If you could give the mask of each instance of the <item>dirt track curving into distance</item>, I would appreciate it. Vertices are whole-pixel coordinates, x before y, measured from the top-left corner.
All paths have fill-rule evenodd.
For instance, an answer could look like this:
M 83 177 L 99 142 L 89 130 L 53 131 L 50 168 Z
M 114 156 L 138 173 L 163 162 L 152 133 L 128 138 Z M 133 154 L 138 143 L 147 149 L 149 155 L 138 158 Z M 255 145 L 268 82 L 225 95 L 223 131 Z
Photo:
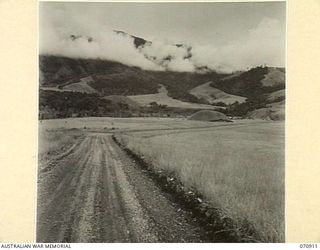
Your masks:
M 191 216 L 177 205 L 168 194 L 163 193 L 145 173 L 113 141 L 110 134 L 89 133 L 74 145 L 71 150 L 65 152 L 59 159 L 51 161 L 39 169 L 38 185 L 37 242 L 203 242 L 205 232 L 195 224 Z

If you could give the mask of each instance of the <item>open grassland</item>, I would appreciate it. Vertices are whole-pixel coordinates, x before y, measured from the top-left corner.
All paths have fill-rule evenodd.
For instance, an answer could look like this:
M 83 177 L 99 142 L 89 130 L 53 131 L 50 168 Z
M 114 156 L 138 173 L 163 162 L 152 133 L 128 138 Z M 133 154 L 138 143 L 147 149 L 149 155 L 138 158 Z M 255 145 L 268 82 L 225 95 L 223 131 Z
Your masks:
M 194 188 L 204 196 L 213 206 L 224 210 L 225 215 L 233 219 L 241 231 L 242 225 L 251 224 L 258 234 L 258 239 L 267 242 L 284 242 L 284 123 L 253 123 L 247 122 L 247 124 L 212 128 L 194 131 L 150 132 L 144 132 L 122 135 L 122 142 L 133 151 L 142 156 L 157 170 L 164 170 L 175 175 L 187 186 Z
M 228 125 L 249 124 L 255 123 L 259 124 L 265 122 L 261 120 L 236 120 L 233 124 L 229 123 L 219 122 L 215 123 L 202 121 L 189 120 L 182 118 L 166 118 L 144 117 L 127 118 L 107 117 L 87 117 L 85 118 L 74 118 L 54 119 L 42 120 L 40 123 L 40 128 L 49 130 L 56 129 L 78 129 L 95 130 L 108 131 L 113 128 L 112 132 L 121 131 L 135 131 L 139 130 L 143 131 L 148 130 L 161 130 L 182 129 L 195 128 L 195 129 L 220 126 L 225 124 Z
M 218 126 L 224 123 L 210 123 L 199 121 L 190 121 L 185 119 L 177 118 L 125 118 L 103 117 L 88 117 L 86 118 L 73 118 L 55 119 L 41 120 L 39 123 L 39 144 L 38 151 L 40 158 L 52 155 L 57 154 L 76 142 L 78 138 L 89 132 L 102 132 L 107 133 L 126 132 L 153 131 L 152 135 L 167 133 L 172 130 L 175 132 L 185 129 L 205 129 L 209 126 Z
M 168 118 L 128 118 L 92 117 L 90 118 L 73 118 L 49 120 L 44 120 L 39 123 L 39 161 L 55 158 L 65 153 L 79 142 L 81 137 L 91 132 L 99 132 L 112 134 L 116 133 L 131 150 L 144 157 L 147 162 L 157 170 L 163 170 L 175 175 L 182 181 L 185 186 L 195 189 L 205 197 L 212 206 L 223 210 L 225 216 L 232 218 L 237 224 L 239 231 L 245 225 L 250 223 L 258 234 L 258 239 L 267 242 L 284 242 L 284 122 L 270 122 L 255 120 L 238 120 L 231 123 L 219 122 L 215 123 Z
M 39 126 L 39 136 L 38 153 L 40 161 L 45 161 L 53 158 L 64 152 L 69 149 L 73 145 L 74 145 L 83 134 L 79 129 L 70 129 L 66 130 L 62 129 L 54 128 L 49 129 L 44 126 Z

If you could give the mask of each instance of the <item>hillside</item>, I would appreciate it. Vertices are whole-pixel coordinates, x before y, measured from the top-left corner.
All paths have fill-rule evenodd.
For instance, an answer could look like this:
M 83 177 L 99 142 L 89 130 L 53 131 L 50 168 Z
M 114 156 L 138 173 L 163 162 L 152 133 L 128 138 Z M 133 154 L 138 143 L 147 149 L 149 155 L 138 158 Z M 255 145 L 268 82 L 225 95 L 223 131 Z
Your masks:
M 227 93 L 235 95 L 239 95 L 247 98 L 244 103 L 236 103 L 228 105 L 226 109 L 220 111 L 232 116 L 245 116 L 253 111 L 267 108 L 267 105 L 279 101 L 284 100 L 285 78 L 285 69 L 265 67 L 260 66 L 244 72 L 239 72 L 221 79 L 217 81 L 213 81 L 209 86 L 217 88 Z M 265 115 L 259 115 L 254 117 L 265 119 Z M 272 97 L 272 93 L 277 93 L 273 96 L 281 95 L 277 97 Z
M 80 92 L 85 93 L 97 93 L 97 91 L 93 88 L 90 85 L 91 82 L 93 82 L 93 80 L 91 76 L 86 77 L 82 78 L 81 78 L 79 82 L 73 83 L 67 85 L 62 88 L 63 90 L 72 91 Z
M 285 99 L 285 89 L 281 89 L 281 90 L 276 91 L 269 94 L 267 98 L 268 103 L 269 102 L 272 102 L 281 101 Z
M 277 68 L 268 68 L 268 72 L 261 81 L 264 87 L 265 86 L 272 86 L 284 84 L 285 80 L 285 72 L 283 69 Z
M 121 106 L 126 107 L 129 109 L 134 110 L 139 110 L 140 106 L 138 102 L 135 101 L 128 97 L 119 95 L 111 95 L 109 96 L 103 97 L 103 99 L 111 101 L 113 104 Z
M 130 96 L 128 97 L 137 103 L 138 103 L 142 106 L 146 106 L 147 107 L 157 104 L 157 105 L 161 105 L 169 107 L 179 108 L 192 109 L 213 109 L 218 108 L 217 106 L 213 106 L 204 104 L 193 103 L 180 101 L 181 100 L 174 99 L 168 96 L 168 92 L 166 88 L 162 85 L 161 86 L 160 90 L 159 88 L 159 93 L 155 94 L 141 95 L 136 95 Z
M 233 74 L 220 74 L 213 72 L 200 73 L 164 71 L 149 71 L 115 62 L 95 59 L 74 59 L 65 57 L 41 55 L 39 60 L 40 64 L 40 91 L 40 98 L 46 92 L 46 98 L 54 96 L 60 100 L 61 96 L 43 91 L 53 91 L 57 93 L 74 92 L 90 94 L 95 94 L 95 98 L 101 98 L 111 96 L 128 96 L 142 108 L 148 107 L 150 103 L 155 102 L 160 106 L 153 106 L 149 111 L 143 110 L 142 114 L 154 111 L 169 114 L 172 110 L 163 107 L 179 109 L 178 114 L 191 109 L 216 109 L 230 116 L 243 116 L 257 109 L 266 108 L 268 104 L 284 100 L 285 76 L 284 69 L 257 67 L 244 72 L 237 72 Z M 120 101 L 112 103 L 110 111 L 92 112 L 101 115 L 111 115 L 123 109 L 126 115 L 130 115 L 131 106 L 127 109 L 127 99 L 112 98 Z M 85 115 L 89 112 L 80 112 L 76 107 L 62 111 L 60 106 L 59 116 L 66 111 L 69 117 L 72 113 Z M 77 112 L 72 112 L 72 109 L 78 110 Z M 124 104 L 119 106 L 119 102 Z
M 113 30 L 114 34 L 132 42 L 134 49 L 146 59 L 159 66 L 161 71 L 144 70 L 140 68 L 123 64 L 118 62 L 98 59 L 80 59 L 58 56 L 40 55 L 40 88 L 44 90 L 52 90 L 61 92 L 70 91 L 85 93 L 96 93 L 99 97 L 112 96 L 130 96 L 142 106 L 146 106 L 151 102 L 156 102 L 161 105 L 178 108 L 193 107 L 211 109 L 216 105 L 223 107 L 225 113 L 229 115 L 237 115 L 242 116 L 253 110 L 263 108 L 269 103 L 284 100 L 284 94 L 271 94 L 285 89 L 285 69 L 262 66 L 252 68 L 246 71 L 238 71 L 231 74 L 222 74 L 214 71 L 205 66 L 194 65 L 193 72 L 180 72 L 172 68 L 172 64 L 178 57 L 186 63 L 193 59 L 193 47 L 186 44 L 178 44 L 166 42 L 162 43 L 160 50 L 158 41 L 149 41 L 143 38 L 131 35 L 123 31 Z M 97 42 L 95 37 L 91 37 L 73 34 L 66 38 L 75 43 L 80 40 L 85 43 Z M 161 90 L 160 86 L 166 90 L 166 94 Z
M 198 98 L 190 94 L 189 90 L 209 80 L 216 80 L 223 76 L 213 72 L 202 74 L 183 72 L 161 71 L 146 71 L 136 67 L 129 66 L 116 62 L 102 60 L 84 59 L 73 59 L 64 57 L 52 56 L 40 56 L 40 87 L 54 87 L 68 89 L 67 85 L 74 83 L 80 82 L 81 78 L 87 77 L 91 77 L 93 80 L 87 83 L 102 96 L 115 95 L 135 95 L 154 94 L 158 93 L 158 88 L 159 84 L 164 85 L 167 89 L 170 97 L 184 101 L 197 103 L 201 102 Z
M 249 111 L 245 118 L 254 119 L 272 120 L 274 121 L 285 120 L 285 102 L 283 101 L 279 101 L 281 102 L 276 102 L 269 104 L 266 105 L 266 107 L 254 110 L 250 112 Z
M 41 86 L 41 89 L 44 90 L 49 90 L 61 92 L 76 92 L 92 94 L 93 93 L 97 93 L 97 91 L 88 84 L 93 81 L 92 77 L 90 76 L 88 77 L 81 78 L 79 82 L 71 83 L 67 85 L 53 86 L 54 87 Z
M 197 97 L 197 98 L 206 100 L 208 103 L 213 104 L 222 103 L 228 105 L 236 102 L 241 103 L 245 102 L 246 98 L 241 96 L 232 95 L 210 86 L 211 82 L 206 83 L 198 86 L 190 90 L 190 94 L 191 94 Z
M 285 73 L 283 69 L 264 67 L 260 66 L 241 73 L 237 73 L 233 76 L 229 76 L 221 79 L 217 81 L 213 81 L 210 86 L 217 88 L 230 94 L 243 96 L 246 97 L 252 97 L 259 96 L 266 93 L 270 93 L 274 91 L 284 89 L 285 87 Z
M 142 70 L 136 67 L 127 66 L 120 63 L 105 60 L 85 59 L 73 59 L 65 57 L 51 56 L 40 56 L 39 62 L 40 64 L 40 86 L 47 87 L 63 87 L 72 83 L 79 82 L 81 78 L 90 76 L 93 79 L 89 85 L 102 95 L 123 94 L 127 92 L 131 94 L 140 94 L 157 93 L 158 83 L 154 81 L 151 77 Z

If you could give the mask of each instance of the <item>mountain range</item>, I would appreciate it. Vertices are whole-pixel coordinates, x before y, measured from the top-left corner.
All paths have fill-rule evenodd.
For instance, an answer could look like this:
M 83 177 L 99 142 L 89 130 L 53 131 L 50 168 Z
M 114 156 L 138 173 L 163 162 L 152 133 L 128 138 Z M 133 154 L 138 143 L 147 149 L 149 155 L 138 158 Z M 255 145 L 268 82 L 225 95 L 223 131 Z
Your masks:
M 144 70 L 138 67 L 129 66 L 115 61 L 96 59 L 82 59 L 51 55 L 39 55 L 40 83 L 40 98 L 46 105 L 40 102 L 41 109 L 52 109 L 50 102 L 54 102 L 55 98 L 59 98 L 69 92 L 68 95 L 79 93 L 83 95 L 93 95 L 97 98 L 110 102 L 109 96 L 123 96 L 127 98 L 135 96 L 151 95 L 157 95 L 161 88 L 165 88 L 168 98 L 178 100 L 182 103 L 193 103 L 205 105 L 218 105 L 220 110 L 232 115 L 239 115 L 243 116 L 254 110 L 265 107 L 271 103 L 269 96 L 273 93 L 285 89 L 285 69 L 262 66 L 255 67 L 245 71 L 236 72 L 231 74 L 221 73 L 207 69 L 198 69 L 193 72 L 177 72 L 169 70 L 159 71 Z M 117 35 L 130 36 L 136 49 L 143 53 L 145 47 L 151 46 L 152 42 L 139 37 L 129 35 L 122 31 L 114 31 Z M 162 65 L 171 60 L 170 55 L 160 59 L 143 54 L 146 58 Z M 184 47 L 187 52 L 186 57 L 192 57 L 192 47 L 181 44 L 172 44 L 178 48 Z M 48 91 L 58 92 L 51 96 L 49 104 L 42 97 L 48 96 Z M 278 96 L 273 102 L 284 100 L 284 90 L 282 95 Z M 75 40 L 82 36 L 70 35 L 70 40 Z M 170 103 L 178 103 L 170 101 L 167 106 L 164 101 L 163 107 L 170 108 Z M 95 38 L 87 37 L 88 44 Z M 145 102 L 139 106 L 149 106 Z M 206 109 L 210 106 L 198 106 Z M 125 102 L 123 98 L 116 99 Z M 184 105 L 180 109 L 185 110 Z

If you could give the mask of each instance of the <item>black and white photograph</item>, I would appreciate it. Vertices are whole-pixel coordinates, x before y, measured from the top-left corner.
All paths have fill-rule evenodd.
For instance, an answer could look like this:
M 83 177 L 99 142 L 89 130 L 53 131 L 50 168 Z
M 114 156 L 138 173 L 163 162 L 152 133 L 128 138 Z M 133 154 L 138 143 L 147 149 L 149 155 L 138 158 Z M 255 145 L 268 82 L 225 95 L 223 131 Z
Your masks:
M 38 65 L 39 71 L 38 104 L 38 146 L 36 242 L 67 243 L 285 243 L 285 131 L 286 87 L 286 1 L 214 2 L 66 2 L 40 1 L 38 5 L 39 25 Z

